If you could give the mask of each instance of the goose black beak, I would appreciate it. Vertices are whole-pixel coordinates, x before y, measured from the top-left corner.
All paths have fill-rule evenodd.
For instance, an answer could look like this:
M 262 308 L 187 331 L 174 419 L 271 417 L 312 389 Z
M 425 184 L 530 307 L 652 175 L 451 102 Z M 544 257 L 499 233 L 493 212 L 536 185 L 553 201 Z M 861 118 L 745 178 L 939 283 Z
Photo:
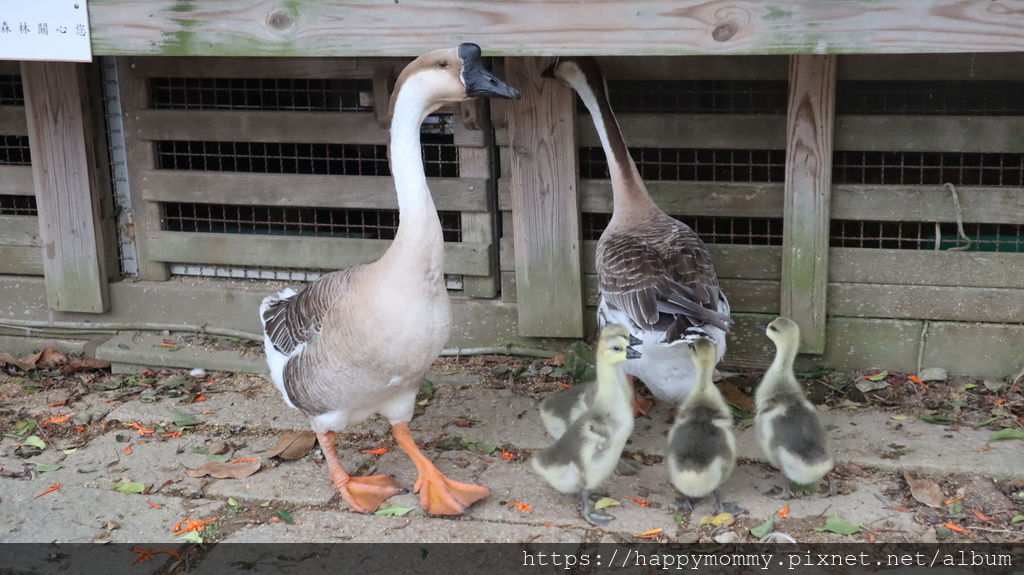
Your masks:
M 756 324 L 756 328 L 762 331 L 767 331 L 767 329 L 768 325 L 766 324 L 760 323 L 762 324 Z
M 498 97 L 515 100 L 520 99 L 520 93 L 485 68 L 482 61 L 480 47 L 471 43 L 464 43 L 459 46 L 458 50 L 459 56 L 463 61 L 462 77 L 465 87 L 467 96 L 473 98 Z
M 629 336 L 629 345 L 633 346 L 637 346 L 643 343 L 643 341 L 635 336 L 631 334 Z
M 632 347 L 627 345 L 626 352 L 626 359 L 637 359 L 641 357 L 641 353 Z

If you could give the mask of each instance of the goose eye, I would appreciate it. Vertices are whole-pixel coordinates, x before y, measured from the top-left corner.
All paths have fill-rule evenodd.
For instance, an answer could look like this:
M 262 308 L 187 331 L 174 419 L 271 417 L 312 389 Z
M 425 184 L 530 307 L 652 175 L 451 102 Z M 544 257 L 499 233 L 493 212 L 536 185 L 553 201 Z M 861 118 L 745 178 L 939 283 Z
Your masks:
M 450 65 L 449 64 L 447 60 L 442 59 L 437 62 L 437 66 L 440 68 L 446 68 Z
M 778 331 L 778 328 L 774 326 L 770 326 L 767 328 L 771 331 Z
M 620 346 L 613 346 L 613 351 L 618 352 L 622 351 L 623 348 Z

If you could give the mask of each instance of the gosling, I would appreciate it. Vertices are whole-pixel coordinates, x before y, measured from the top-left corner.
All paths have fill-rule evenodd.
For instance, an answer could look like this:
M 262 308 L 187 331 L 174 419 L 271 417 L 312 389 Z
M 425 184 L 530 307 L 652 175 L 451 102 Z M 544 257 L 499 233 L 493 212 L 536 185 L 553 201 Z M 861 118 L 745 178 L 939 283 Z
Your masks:
M 696 382 L 694 388 L 680 404 L 668 438 L 667 456 L 671 482 L 682 495 L 676 502 L 683 510 L 692 511 L 694 503 L 713 493 L 716 514 L 726 512 L 737 514 L 745 511 L 733 503 L 722 503 L 719 490 L 732 473 L 736 462 L 736 443 L 732 428 L 733 418 L 730 409 L 712 379 L 717 356 L 714 341 L 702 337 L 689 344 L 696 371 Z
M 831 470 L 834 464 L 826 432 L 815 408 L 806 398 L 793 372 L 793 365 L 800 341 L 799 325 L 786 317 L 779 317 L 766 326 L 766 334 L 776 345 L 776 355 L 755 393 L 756 413 L 755 427 L 759 444 L 769 462 L 781 471 L 787 479 L 782 486 L 782 495 L 785 500 L 794 497 L 789 482 L 805 485 L 815 484 Z
M 558 491 L 566 494 L 579 493 L 580 515 L 592 525 L 604 526 L 614 519 L 613 515 L 591 508 L 591 493 L 604 482 L 616 468 L 627 440 L 632 431 L 634 422 L 631 404 L 632 392 L 621 366 L 622 362 L 640 357 L 640 353 L 630 347 L 627 327 L 617 324 L 606 326 L 601 334 L 597 351 L 597 379 L 589 406 L 566 427 L 553 445 L 533 457 L 532 464 L 536 472 Z M 585 392 L 580 392 L 581 402 Z

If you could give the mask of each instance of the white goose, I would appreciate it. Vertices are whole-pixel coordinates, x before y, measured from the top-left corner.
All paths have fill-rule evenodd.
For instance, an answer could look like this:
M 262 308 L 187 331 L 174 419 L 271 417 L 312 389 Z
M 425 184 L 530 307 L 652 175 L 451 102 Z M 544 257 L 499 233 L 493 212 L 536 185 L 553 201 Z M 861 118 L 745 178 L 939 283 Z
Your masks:
M 628 151 L 608 100 L 606 85 L 596 60 L 592 58 L 559 59 L 545 74 L 562 79 L 578 93 L 593 120 L 607 158 L 613 194 L 613 217 L 598 242 L 596 262 L 600 294 L 598 313 L 599 326 L 615 323 L 627 324 L 632 334 L 644 342 L 637 348 L 642 357 L 623 363 L 626 374 L 642 379 L 657 399 L 678 404 L 696 383 L 696 373 L 688 343 L 702 337 L 713 339 L 717 350 L 716 363 L 721 360 L 726 348 L 725 337 L 732 323 L 728 301 L 720 289 L 710 254 L 697 234 L 686 225 L 662 212 L 652 200 Z
M 265 347 L 272 378 L 288 405 L 306 413 L 325 455 L 330 478 L 346 502 L 356 511 L 372 512 L 387 498 L 403 491 L 390 475 L 352 477 L 343 469 L 335 450 L 335 433 L 376 413 L 390 420 L 395 441 L 410 456 L 420 475 L 413 489 L 419 493 L 421 505 L 431 514 L 458 514 L 489 493 L 486 488 L 450 480 L 419 450 L 408 429 L 421 380 L 448 340 L 451 322 L 448 295 L 444 283 L 442 229 L 425 178 L 420 145 L 420 127 L 425 118 L 443 105 L 477 97 L 519 98 L 518 92 L 484 69 L 478 45 L 465 43 L 456 48 L 429 52 L 414 60 L 400 73 L 391 102 L 391 164 L 400 210 L 400 225 L 392 245 L 379 260 L 327 274 L 297 293 L 290 289 L 264 299 L 259 312 L 265 333 Z

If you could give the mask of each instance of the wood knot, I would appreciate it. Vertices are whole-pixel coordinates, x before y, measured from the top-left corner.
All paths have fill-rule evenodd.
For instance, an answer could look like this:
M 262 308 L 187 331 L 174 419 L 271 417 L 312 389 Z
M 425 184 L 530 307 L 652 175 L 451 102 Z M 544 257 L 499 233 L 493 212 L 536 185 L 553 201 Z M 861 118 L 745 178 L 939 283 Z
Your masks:
M 268 25 L 273 29 L 279 31 L 283 31 L 293 26 L 294 22 L 293 16 L 286 11 L 282 10 L 277 10 L 270 14 L 268 18 Z
M 713 39 L 720 42 L 724 42 L 729 40 L 736 34 L 738 26 L 733 22 L 728 22 L 718 26 L 713 30 L 712 35 Z

